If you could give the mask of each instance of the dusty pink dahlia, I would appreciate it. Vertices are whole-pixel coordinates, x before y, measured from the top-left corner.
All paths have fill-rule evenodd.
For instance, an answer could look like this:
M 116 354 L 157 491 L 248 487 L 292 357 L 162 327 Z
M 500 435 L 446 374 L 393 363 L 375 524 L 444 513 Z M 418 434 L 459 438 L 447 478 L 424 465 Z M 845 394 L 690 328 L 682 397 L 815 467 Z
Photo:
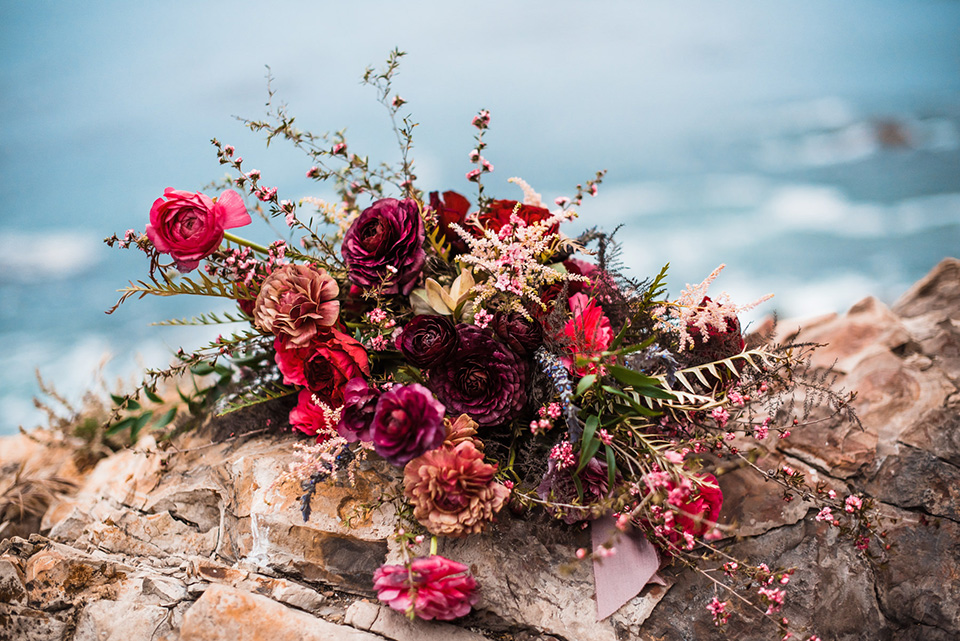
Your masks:
M 287 348 L 302 348 L 312 341 L 318 333 L 328 329 L 336 322 L 339 314 L 339 285 L 323 268 L 312 265 L 287 264 L 274 271 L 263 281 L 254 310 L 254 319 L 258 327 L 277 336 Z
M 412 612 L 421 619 L 452 620 L 468 614 L 477 600 L 475 579 L 469 575 L 467 566 L 437 555 L 413 559 L 409 569 L 403 565 L 383 565 L 374 574 L 374 587 L 380 600 L 396 611 L 404 613 Z
M 429 451 L 408 463 L 404 471 L 405 496 L 414 504 L 414 517 L 433 534 L 456 537 L 480 532 L 486 523 L 493 520 L 494 514 L 500 510 L 508 499 L 510 492 L 506 487 L 494 480 L 497 466 L 484 463 L 482 453 L 477 449 L 472 440 L 465 440 L 454 446 L 448 445 Z

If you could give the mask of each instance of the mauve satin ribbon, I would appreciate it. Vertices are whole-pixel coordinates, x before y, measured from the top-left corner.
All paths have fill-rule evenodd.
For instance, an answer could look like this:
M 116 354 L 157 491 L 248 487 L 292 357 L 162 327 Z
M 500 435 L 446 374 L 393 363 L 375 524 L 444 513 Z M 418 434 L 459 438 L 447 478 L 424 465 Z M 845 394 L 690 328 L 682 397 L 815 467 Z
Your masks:
M 591 534 L 594 556 L 594 574 L 598 621 L 611 615 L 640 592 L 648 582 L 664 584 L 662 580 L 655 576 L 659 566 L 659 559 L 655 548 L 642 533 L 635 531 L 628 533 L 619 532 L 616 527 L 616 520 L 611 516 L 604 516 L 593 521 L 591 525 Z M 613 540 L 616 535 L 614 546 L 616 550 L 615 555 L 601 558 L 597 551 L 605 543 Z

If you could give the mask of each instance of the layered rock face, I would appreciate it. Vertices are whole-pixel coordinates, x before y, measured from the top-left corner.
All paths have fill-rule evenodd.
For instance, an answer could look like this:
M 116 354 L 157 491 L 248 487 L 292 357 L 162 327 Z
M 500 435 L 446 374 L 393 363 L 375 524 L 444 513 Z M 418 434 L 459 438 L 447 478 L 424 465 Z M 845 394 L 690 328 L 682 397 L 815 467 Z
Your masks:
M 0 447 L 0 494 L 21 469 L 74 482 L 77 490 L 60 492 L 36 527 L 43 535 L 4 531 L 0 545 L 0 640 L 146 641 L 287 640 L 407 641 L 505 639 L 532 640 L 721 639 L 706 606 L 715 593 L 710 581 L 696 572 L 666 569 L 667 586 L 650 586 L 608 620 L 596 621 L 591 566 L 571 563 L 576 549 L 589 545 L 589 533 L 538 518 L 518 519 L 504 515 L 485 534 L 441 543 L 440 553 L 470 566 L 483 590 L 475 612 L 457 623 L 412 622 L 372 600 L 371 575 L 379 565 L 399 558 L 390 541 L 395 516 L 387 509 L 360 515 L 355 508 L 376 501 L 396 470 L 375 463 L 351 486 L 323 485 L 313 499 L 311 520 L 303 522 L 298 505 L 299 486 L 276 481 L 291 459 L 292 435 L 242 435 L 247 425 L 235 423 L 183 438 L 163 450 L 148 440 L 105 459 L 85 475 L 76 470 L 69 447 L 40 433 L 6 439 Z M 868 562 L 828 524 L 815 522 L 803 501 L 782 502 L 778 488 L 741 469 L 719 477 L 726 497 L 723 517 L 747 536 L 727 543 L 738 557 L 775 566 L 797 566 L 785 613 L 797 624 L 811 626 L 824 640 L 946 640 L 960 637 L 960 261 L 948 258 L 890 309 L 869 297 L 846 313 L 804 322 L 797 339 L 829 344 L 817 352 L 817 362 L 840 373 L 836 385 L 859 392 L 854 403 L 865 429 L 824 422 L 798 430 L 760 461 L 771 468 L 783 461 L 843 494 L 861 491 L 876 498 L 891 519 L 882 543 L 893 546 L 883 563 Z M 748 613 L 731 618 L 728 639 L 772 638 L 771 626 Z M 799 324 L 781 324 L 778 338 L 794 336 Z M 237 434 L 214 444 L 211 434 Z M 751 510 L 736 509 L 749 496 Z

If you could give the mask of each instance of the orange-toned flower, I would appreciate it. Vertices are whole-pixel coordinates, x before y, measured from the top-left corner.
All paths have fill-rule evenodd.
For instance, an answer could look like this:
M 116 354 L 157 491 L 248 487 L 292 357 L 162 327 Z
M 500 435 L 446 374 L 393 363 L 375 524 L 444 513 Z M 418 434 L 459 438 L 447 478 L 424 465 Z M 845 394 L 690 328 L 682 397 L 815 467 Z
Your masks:
M 331 328 L 339 317 L 339 285 L 323 268 L 312 265 L 287 264 L 272 272 L 263 282 L 255 306 L 253 316 L 258 327 L 277 336 L 286 348 L 304 348 L 319 334 Z
M 506 487 L 494 480 L 497 466 L 484 463 L 482 453 L 477 449 L 472 440 L 465 440 L 454 446 L 446 445 L 426 453 L 409 462 L 404 469 L 405 496 L 413 503 L 415 518 L 433 534 L 457 537 L 482 531 L 485 523 L 492 520 L 508 499 L 510 492 Z

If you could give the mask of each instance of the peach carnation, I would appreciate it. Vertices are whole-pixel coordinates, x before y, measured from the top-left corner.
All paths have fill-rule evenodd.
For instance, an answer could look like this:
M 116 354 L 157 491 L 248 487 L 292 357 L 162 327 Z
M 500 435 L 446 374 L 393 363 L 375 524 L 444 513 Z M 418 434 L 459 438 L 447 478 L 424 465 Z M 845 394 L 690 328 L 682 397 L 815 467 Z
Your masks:
M 404 471 L 405 494 L 413 505 L 415 518 L 433 534 L 457 537 L 482 531 L 484 524 L 492 519 L 508 499 L 510 492 L 506 487 L 494 480 L 497 466 L 484 463 L 482 453 L 477 449 L 472 440 L 465 440 L 454 446 L 448 444 L 419 456 L 408 463 Z
M 263 282 L 256 303 L 253 316 L 258 327 L 277 336 L 286 348 L 302 348 L 309 344 L 319 332 L 329 329 L 337 320 L 339 313 L 339 285 L 323 268 L 312 265 L 287 264 L 271 273 Z

